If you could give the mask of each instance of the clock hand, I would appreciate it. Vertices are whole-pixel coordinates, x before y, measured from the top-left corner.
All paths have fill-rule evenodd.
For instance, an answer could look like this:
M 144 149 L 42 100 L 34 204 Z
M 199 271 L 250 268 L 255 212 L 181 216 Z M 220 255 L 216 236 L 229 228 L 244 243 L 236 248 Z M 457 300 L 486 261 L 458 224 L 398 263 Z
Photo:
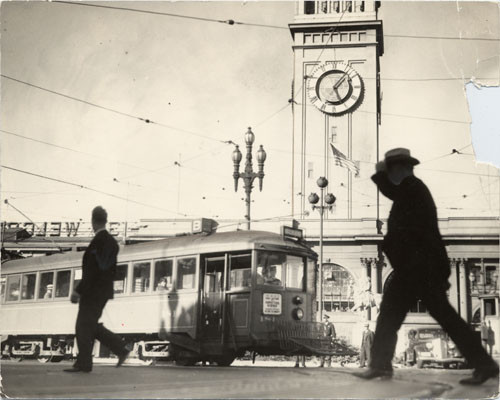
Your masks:
M 347 75 L 346 73 L 341 77 L 343 78 L 340 78 L 334 86 L 333 88 L 336 89 L 340 86 L 345 79 Z

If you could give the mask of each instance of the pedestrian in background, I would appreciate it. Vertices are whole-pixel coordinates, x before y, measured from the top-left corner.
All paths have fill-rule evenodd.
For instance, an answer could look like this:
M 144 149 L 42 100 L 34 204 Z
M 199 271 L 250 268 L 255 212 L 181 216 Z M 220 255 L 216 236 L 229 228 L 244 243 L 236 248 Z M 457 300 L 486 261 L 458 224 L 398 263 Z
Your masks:
M 323 317 L 324 323 L 323 321 L 324 336 L 328 338 L 329 340 L 330 347 L 332 347 L 333 343 L 333 341 L 336 337 L 335 327 L 334 327 L 333 323 L 329 321 L 330 318 L 326 313 Z M 329 362 L 328 363 L 328 367 L 331 367 L 332 360 L 332 356 L 330 355 L 328 356 L 322 356 L 321 359 L 320 367 L 324 367 L 325 361 Z
M 491 321 L 488 321 L 488 342 L 487 342 L 489 349 L 489 355 L 492 356 L 493 352 L 493 348 L 495 344 L 495 333 L 492 328 L 491 325 Z
M 383 249 L 394 271 L 392 279 L 386 285 L 378 318 L 371 355 L 371 364 L 368 370 L 353 374 L 366 380 L 378 377 L 391 377 L 393 373 L 391 361 L 393 357 L 397 340 L 397 333 L 409 309 L 420 299 L 426 306 L 430 314 L 445 330 L 474 370 L 472 377 L 460 380 L 462 384 L 478 385 L 490 378 L 498 376 L 499 367 L 476 339 L 473 331 L 450 304 L 446 292 L 450 286 L 448 280 L 450 269 L 447 253 L 438 228 L 437 213 L 434 201 L 426 185 L 413 175 L 413 168 L 420 162 L 411 156 L 409 149 L 397 148 L 387 152 L 383 161 L 376 164 L 376 173 L 371 177 L 381 192 L 393 202 L 388 221 L 388 230 L 383 242 Z
M 481 341 L 485 350 L 487 350 L 489 334 L 488 329 L 488 327 L 485 320 L 484 319 L 481 325 L 480 330 Z
M 300 364 L 299 366 L 300 361 L 302 361 L 302 365 L 305 369 L 306 365 L 306 357 L 305 355 L 299 356 L 301 355 L 297 355 L 296 358 L 295 368 L 299 368 Z
M 374 337 L 374 332 L 369 329 L 369 323 L 365 323 L 365 329 L 362 335 L 362 342 L 360 348 L 360 369 L 366 366 L 370 366 L 371 355 L 371 351 Z
M 92 225 L 95 235 L 85 252 L 83 256 L 82 269 L 82 278 L 71 297 L 73 303 L 79 303 L 79 309 L 76 324 L 76 338 L 79 352 L 72 368 L 63 370 L 67 372 L 90 372 L 92 368 L 92 352 L 95 339 L 98 340 L 118 356 L 117 367 L 121 366 L 127 357 L 129 352 L 126 348 L 121 338 L 108 330 L 98 322 L 107 301 L 113 298 L 113 279 L 116 272 L 116 264 L 119 247 L 115 240 L 108 232 L 105 227 L 107 222 L 107 212 L 99 206 L 92 210 Z

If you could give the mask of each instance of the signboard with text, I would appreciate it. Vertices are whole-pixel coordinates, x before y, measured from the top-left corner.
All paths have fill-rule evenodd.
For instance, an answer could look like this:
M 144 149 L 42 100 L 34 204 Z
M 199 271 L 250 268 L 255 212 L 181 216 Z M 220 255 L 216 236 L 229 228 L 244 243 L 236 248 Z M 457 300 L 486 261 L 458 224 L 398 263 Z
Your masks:
M 281 315 L 282 311 L 282 297 L 280 293 L 263 293 L 263 315 Z
M 31 222 L 1 222 L 1 229 L 2 233 L 6 229 L 15 229 L 17 228 L 24 229 L 33 237 L 93 237 L 93 231 L 91 223 L 78 221 L 79 222 L 67 222 L 55 221 L 53 222 L 39 222 L 35 223 Z M 107 227 L 108 231 L 114 236 L 124 236 L 125 231 L 127 224 L 123 222 L 108 222 Z

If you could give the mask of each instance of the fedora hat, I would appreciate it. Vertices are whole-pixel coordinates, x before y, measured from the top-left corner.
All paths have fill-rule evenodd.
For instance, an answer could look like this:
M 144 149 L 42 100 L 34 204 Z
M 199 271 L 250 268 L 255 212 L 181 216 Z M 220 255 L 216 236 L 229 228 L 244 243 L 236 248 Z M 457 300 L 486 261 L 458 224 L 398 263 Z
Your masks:
M 395 148 L 390 150 L 385 153 L 385 163 L 388 164 L 396 162 L 404 162 L 412 165 L 416 165 L 420 163 L 419 160 L 411 156 L 409 149 L 403 148 Z

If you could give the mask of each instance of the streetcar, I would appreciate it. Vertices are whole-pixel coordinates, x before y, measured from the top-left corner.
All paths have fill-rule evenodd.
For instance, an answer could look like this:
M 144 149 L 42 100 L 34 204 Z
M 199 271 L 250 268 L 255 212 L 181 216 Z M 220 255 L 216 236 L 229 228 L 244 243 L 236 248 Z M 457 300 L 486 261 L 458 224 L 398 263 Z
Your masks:
M 242 231 L 188 235 L 121 246 L 118 257 L 114 287 L 114 299 L 106 304 L 101 321 L 110 329 L 122 336 L 135 356 L 142 359 L 170 359 L 181 365 L 193 365 L 201 360 L 227 366 L 247 352 L 264 355 L 307 355 L 332 353 L 330 342 L 322 333 L 321 324 L 315 322 L 316 253 L 305 244 L 294 229 L 286 228 L 281 234 L 259 231 Z M 77 350 L 74 329 L 78 306 L 69 301 L 70 295 L 82 276 L 81 263 L 83 252 L 71 252 L 4 262 L 1 272 L 1 318 L 2 356 L 16 358 L 38 358 L 42 362 L 75 356 Z M 94 356 L 109 357 L 109 350 L 102 348 L 94 349 Z

